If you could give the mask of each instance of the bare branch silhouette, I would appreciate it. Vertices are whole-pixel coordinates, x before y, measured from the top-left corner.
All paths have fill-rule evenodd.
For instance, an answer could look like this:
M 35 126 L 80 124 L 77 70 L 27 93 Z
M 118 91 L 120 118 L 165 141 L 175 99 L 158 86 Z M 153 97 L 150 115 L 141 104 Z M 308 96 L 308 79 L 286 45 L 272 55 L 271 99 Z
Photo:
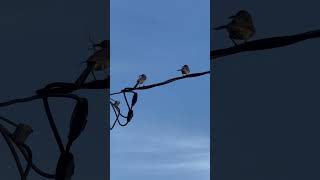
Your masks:
M 118 122 L 119 126 L 126 126 L 130 122 L 133 117 L 133 108 L 136 103 L 138 99 L 138 93 L 134 91 L 138 90 L 141 91 L 141 90 L 145 90 L 157 87 L 166 85 L 173 82 L 180 80 L 185 79 L 202 76 L 210 73 L 210 71 L 204 71 L 206 72 L 194 73 L 185 75 L 169 79 L 161 82 L 139 87 L 135 83 L 134 87 L 131 87 L 125 88 L 118 92 L 112 93 L 109 95 L 112 96 L 120 94 L 123 94 L 124 96 L 125 101 L 128 108 L 127 116 L 122 115 L 120 109 L 114 102 L 110 101 L 110 104 L 116 117 L 110 129 L 111 130 L 116 126 L 114 125 Z M 132 93 L 134 94 L 131 100 L 131 107 L 130 105 L 127 98 L 126 93 Z M 125 119 L 126 119 L 126 123 L 122 124 L 121 122 L 120 124 L 120 116 Z M 110 99 L 114 101 L 112 98 Z
M 52 174 L 46 173 L 32 163 L 32 150 L 25 144 L 19 144 L 12 138 L 12 134 L 0 123 L 0 131 L 8 145 L 12 154 L 14 157 L 22 180 L 26 178 L 29 172 L 32 169 L 43 177 L 52 178 L 71 177 L 73 174 L 74 165 L 73 158 L 73 154 L 69 151 L 73 142 L 80 134 L 86 125 L 87 109 L 86 99 L 70 93 L 83 89 L 99 89 L 104 90 L 110 88 L 110 76 L 102 80 L 94 80 L 90 82 L 85 82 L 91 71 L 93 64 L 88 63 L 89 67 L 83 72 L 75 83 L 58 82 L 50 83 L 43 88 L 36 91 L 36 94 L 32 96 L 0 103 L 0 107 L 10 106 L 19 103 L 25 103 L 36 100 L 42 99 L 51 128 L 60 150 L 60 155 L 58 164 L 56 168 L 56 173 Z M 320 36 L 320 30 L 316 30 L 294 35 L 267 38 L 248 42 L 231 47 L 222 49 L 214 50 L 210 51 L 210 59 L 213 60 L 227 56 L 243 52 L 264 50 L 282 47 L 310 39 L 319 38 Z M 126 126 L 133 119 L 133 109 L 138 100 L 138 93 L 135 91 L 140 91 L 162 86 L 167 85 L 176 81 L 210 74 L 210 70 L 204 72 L 187 74 L 160 82 L 148 85 L 138 87 L 138 84 L 133 87 L 127 87 L 118 92 L 110 93 L 111 97 L 122 93 L 128 109 L 126 116 L 122 112 L 115 101 L 110 101 L 110 104 L 116 117 L 116 119 L 110 129 L 111 131 L 117 123 L 121 126 Z M 69 137 L 66 148 L 65 148 L 57 128 L 55 126 L 54 119 L 50 110 L 48 99 L 50 97 L 56 97 L 72 99 L 77 101 L 78 105 L 74 109 L 69 131 Z M 13 144 L 16 144 L 18 148 L 27 162 L 27 168 L 23 169 Z M 0 116 L 0 119 L 8 124 L 17 127 L 18 124 Z M 131 104 L 127 96 L 127 93 L 132 93 Z M 126 119 L 125 123 L 120 123 L 120 118 Z
M 51 83 L 45 86 L 44 88 L 36 90 L 35 95 L 28 97 L 15 99 L 0 103 L 0 107 L 4 107 L 18 104 L 19 103 L 25 103 L 42 99 L 44 108 L 49 121 L 50 127 L 57 144 L 60 151 L 60 155 L 56 169 L 55 174 L 50 174 L 43 171 L 34 164 L 32 160 L 32 150 L 25 142 L 26 139 L 33 130 L 29 125 L 15 123 L 4 117 L 0 116 L 0 120 L 16 128 L 16 130 L 12 133 L 8 130 L 0 122 L 0 132 L 4 138 L 15 160 L 21 179 L 26 180 L 31 169 L 40 175 L 46 178 L 54 178 L 58 180 L 65 179 L 71 179 L 74 173 L 75 164 L 74 163 L 73 155 L 70 151 L 72 144 L 80 135 L 86 126 L 88 111 L 88 103 L 87 99 L 71 93 L 83 89 L 92 89 L 96 90 L 101 89 L 105 90 L 110 87 L 110 77 L 105 72 L 105 76 L 103 80 L 96 80 L 89 82 L 85 82 L 87 79 L 90 71 L 93 75 L 93 71 L 104 70 L 107 66 L 109 64 L 103 61 L 108 58 L 109 51 L 102 48 L 108 48 L 109 40 L 106 40 L 97 45 L 105 52 L 96 56 L 98 51 L 94 52 L 94 54 L 89 57 L 90 63 L 87 63 L 87 67 L 81 74 L 75 83 L 57 82 Z M 69 126 L 68 140 L 65 146 L 57 128 L 50 107 L 48 98 L 64 98 L 74 100 L 77 102 L 73 110 Z M 15 147 L 17 147 L 24 158 L 27 162 L 27 166 L 24 170 Z
M 294 44 L 303 41 L 310 39 L 319 38 L 320 36 L 320 30 L 313 30 L 315 31 L 310 31 L 298 34 L 286 36 L 274 37 L 262 39 L 251 41 L 231 47 L 222 49 L 215 50 L 211 50 L 210 55 L 210 59 L 212 60 L 231 55 L 243 52 L 252 51 L 264 50 L 282 47 Z
M 160 86 L 168 84 L 178 80 L 189 78 L 196 77 L 208 74 L 211 72 L 209 71 L 204 71 L 206 72 L 197 73 L 193 73 L 188 75 L 176 77 L 162 82 L 149 85 L 145 86 L 138 87 L 134 88 L 125 88 L 119 92 L 113 93 L 110 94 L 110 96 L 118 94 L 125 92 L 131 92 L 135 90 L 144 90 L 149 89 Z

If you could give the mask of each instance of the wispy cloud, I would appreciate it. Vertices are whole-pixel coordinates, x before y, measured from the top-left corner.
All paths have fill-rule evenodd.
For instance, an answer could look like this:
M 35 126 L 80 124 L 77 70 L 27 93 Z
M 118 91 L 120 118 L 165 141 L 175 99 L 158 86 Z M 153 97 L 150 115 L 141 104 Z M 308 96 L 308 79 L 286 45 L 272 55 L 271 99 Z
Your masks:
M 177 134 L 170 134 L 154 136 L 142 136 L 138 134 L 126 134 L 129 136 L 122 135 L 113 141 L 121 143 L 112 143 L 111 154 L 111 169 L 115 171 L 122 169 L 127 169 L 126 173 L 143 173 L 162 174 L 171 173 L 174 171 L 181 171 L 185 172 L 202 173 L 207 172 L 209 175 L 210 165 L 209 137 L 201 136 L 177 136 Z

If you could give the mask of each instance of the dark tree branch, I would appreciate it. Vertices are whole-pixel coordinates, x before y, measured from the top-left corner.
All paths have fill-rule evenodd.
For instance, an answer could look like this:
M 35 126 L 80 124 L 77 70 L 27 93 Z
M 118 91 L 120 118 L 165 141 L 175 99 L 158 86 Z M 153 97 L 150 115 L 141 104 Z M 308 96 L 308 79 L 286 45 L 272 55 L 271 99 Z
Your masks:
M 48 118 L 51 129 L 53 133 L 55 139 L 60 151 L 60 153 L 64 153 L 65 151 L 63 143 L 58 131 L 57 127 L 56 127 L 54 119 L 51 111 L 49 105 L 48 99 L 45 96 L 43 99 L 43 102 L 46 114 Z
M 110 85 L 110 78 L 103 80 L 97 80 L 86 83 L 85 82 L 81 88 L 76 88 L 74 83 L 70 83 L 58 82 L 48 84 L 45 88 L 37 90 L 37 94 L 47 94 L 48 97 L 63 97 L 77 99 L 77 98 L 70 94 L 68 93 L 71 93 L 77 90 L 84 89 L 109 89 Z M 24 103 L 43 98 L 39 95 L 34 95 L 29 97 L 24 98 L 16 99 L 0 103 L 0 107 L 3 107 L 13 105 L 19 103 Z
M 12 125 L 12 126 L 16 127 L 20 126 L 18 124 L 8 119 L 1 116 L 0 115 L 0 120 L 1 120 L 7 123 L 8 124 Z
M 97 55 L 99 56 L 90 56 L 87 62 L 87 67 L 81 74 L 75 83 L 59 82 L 50 83 L 43 88 L 35 91 L 37 94 L 29 97 L 16 99 L 4 102 L 0 102 L 0 107 L 4 107 L 22 103 L 30 102 L 35 100 L 42 99 L 44 108 L 52 131 L 57 144 L 61 153 L 56 170 L 56 174 L 48 174 L 37 167 L 32 161 L 32 151 L 30 147 L 25 144 L 16 143 L 10 132 L 5 129 L 5 127 L 0 124 L 0 133 L 4 138 L 16 162 L 17 167 L 22 180 L 26 180 L 31 168 L 40 175 L 47 178 L 64 179 L 70 179 L 72 174 L 74 173 L 74 164 L 73 155 L 69 151 L 72 142 L 76 140 L 85 126 L 88 112 L 88 104 L 87 100 L 71 93 L 81 89 L 110 89 L 110 76 L 106 76 L 104 80 L 96 80 L 86 83 L 87 78 L 89 75 L 95 68 L 96 63 L 103 63 L 102 67 L 105 67 L 104 60 L 106 55 L 110 54 L 109 50 L 105 51 L 96 51 L 99 52 L 104 52 Z M 70 123 L 67 147 L 67 152 L 65 149 L 61 138 L 55 123 L 48 101 L 48 97 L 56 97 L 69 98 L 77 101 L 76 107 L 74 109 Z M 18 155 L 13 144 L 14 142 L 17 146 L 27 162 L 25 170 L 24 171 Z M 19 125 L 1 116 L 0 115 L 0 120 L 12 126 L 19 127 Z M 97 44 L 93 47 L 98 46 L 104 49 L 108 49 L 111 48 L 104 43 Z
M 210 54 L 210 58 L 211 60 L 226 56 L 248 51 L 254 51 L 270 49 L 287 46 L 293 44 L 306 40 L 320 37 L 320 30 L 314 30 L 316 31 L 311 31 L 294 35 L 277 37 L 274 37 L 262 39 L 248 42 L 228 48 L 215 50 L 211 50 Z
M 97 80 L 86 83 L 83 84 L 81 88 L 82 89 L 109 89 L 110 87 L 110 78 L 108 77 L 107 79 L 101 80 Z
M 149 85 L 135 88 L 124 88 L 121 92 L 111 93 L 110 96 L 118 94 L 125 92 L 131 92 L 135 90 L 144 90 L 149 89 L 160 86 L 168 84 L 173 82 L 179 80 L 187 78 L 189 78 L 201 76 L 207 74 L 211 73 L 209 72 L 211 71 L 205 71 L 207 72 L 195 73 L 183 76 L 173 78 L 162 82 Z
M 17 153 L 13 145 L 13 142 L 11 141 L 9 135 L 10 137 L 10 132 L 8 132 L 6 128 L 0 124 L 0 132 L 5 140 L 15 160 L 21 179 L 25 179 L 27 177 L 24 177 L 24 172 L 21 162 Z
M 28 155 L 27 159 L 26 157 L 27 163 L 27 165 L 25 169 L 24 174 L 25 179 L 27 179 L 27 177 L 32 167 L 32 152 L 29 146 L 25 144 L 21 144 L 23 145 L 18 145 L 20 149 L 21 148 L 24 149 Z
M 41 176 L 45 177 L 46 178 L 53 179 L 55 178 L 55 174 L 50 174 L 45 172 L 39 168 L 32 162 L 31 163 L 31 168 L 37 173 Z M 27 150 L 28 149 L 23 148 L 20 146 L 18 146 L 19 149 L 23 156 L 24 156 L 25 160 L 27 160 L 31 157 L 29 157 L 30 152 L 28 153 Z M 31 149 L 30 150 L 31 152 Z
M 195 73 L 177 77 L 169 79 L 165 81 L 149 85 L 140 87 L 135 86 L 131 88 L 125 88 L 120 91 L 121 92 L 111 93 L 110 96 L 111 96 L 123 93 L 126 104 L 129 110 L 127 116 L 123 116 L 120 111 L 120 108 L 114 105 L 110 100 L 110 104 L 113 109 L 114 113 L 115 113 L 116 119 L 113 123 L 112 127 L 109 129 L 112 130 L 117 122 L 121 126 L 127 126 L 133 117 L 133 107 L 136 103 L 138 98 L 138 94 L 133 90 L 143 90 L 150 89 L 156 87 L 165 85 L 173 82 L 179 80 L 183 79 L 196 77 L 208 74 L 211 72 L 209 71 L 204 71 L 206 72 Z M 125 94 L 129 92 L 134 94 L 134 95 L 131 101 L 131 107 Z M 121 124 L 119 119 L 119 115 L 120 116 L 126 119 L 126 123 L 125 124 Z M 111 100 L 116 101 L 114 100 L 110 97 Z
M 33 96 L 25 98 L 18 99 L 12 100 L 6 102 L 0 103 L 0 107 L 3 107 L 19 103 L 23 103 L 35 100 L 40 98 L 40 97 L 36 95 L 34 96 Z

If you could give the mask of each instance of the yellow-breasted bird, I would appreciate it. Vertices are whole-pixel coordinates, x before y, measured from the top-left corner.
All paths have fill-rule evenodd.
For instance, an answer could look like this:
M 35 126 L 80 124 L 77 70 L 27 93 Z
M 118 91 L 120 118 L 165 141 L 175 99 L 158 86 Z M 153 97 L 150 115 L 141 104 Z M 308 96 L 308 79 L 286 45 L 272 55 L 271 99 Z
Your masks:
M 142 84 L 146 81 L 147 77 L 145 74 L 141 74 L 140 76 L 139 74 L 139 77 L 136 83 L 133 88 L 137 88 L 139 84 Z
M 254 35 L 255 35 L 256 30 L 251 16 L 249 12 L 244 10 L 240 10 L 237 14 L 229 17 L 229 19 L 232 19 L 231 22 L 225 25 L 214 28 L 216 30 L 226 29 L 227 30 L 229 34 L 229 38 L 232 40 L 235 45 L 237 45 L 238 44 L 234 41 L 237 40 L 244 40 L 245 42 L 249 39 Z
M 94 72 L 95 71 L 104 71 L 105 75 L 105 78 L 108 78 L 110 70 L 110 40 L 105 40 L 98 44 L 95 44 L 94 47 L 98 47 L 99 49 L 87 59 L 86 64 L 87 62 L 87 66 L 85 70 L 84 70 L 76 81 L 75 84 L 79 87 L 84 83 L 89 74 Z

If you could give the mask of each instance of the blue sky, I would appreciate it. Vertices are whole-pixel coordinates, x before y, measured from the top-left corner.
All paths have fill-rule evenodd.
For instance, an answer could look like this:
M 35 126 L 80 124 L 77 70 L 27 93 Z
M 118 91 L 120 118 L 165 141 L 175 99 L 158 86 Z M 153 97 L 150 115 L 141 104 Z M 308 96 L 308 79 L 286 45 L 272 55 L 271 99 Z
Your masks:
M 164 179 L 179 180 L 184 179 L 193 180 L 202 180 L 209 179 L 209 146 L 210 92 L 209 75 L 196 78 L 178 81 L 171 84 L 140 92 L 138 102 L 134 109 L 134 117 L 131 123 L 125 128 L 117 126 L 111 132 L 111 180 L 137 179 Z M 162 81 L 181 75 L 176 70 L 185 64 L 189 65 L 192 72 L 202 72 L 210 69 L 209 51 L 210 39 L 209 41 L 210 28 L 209 15 L 210 11 L 209 0 L 173 0 L 153 1 L 141 0 L 135 1 L 121 0 L 111 2 L 111 92 L 117 91 L 125 87 L 133 86 L 139 74 L 145 73 L 148 77 L 146 85 Z M 112 98 L 121 100 L 121 105 L 125 104 L 121 96 Z M 113 114 L 110 121 L 114 119 Z

